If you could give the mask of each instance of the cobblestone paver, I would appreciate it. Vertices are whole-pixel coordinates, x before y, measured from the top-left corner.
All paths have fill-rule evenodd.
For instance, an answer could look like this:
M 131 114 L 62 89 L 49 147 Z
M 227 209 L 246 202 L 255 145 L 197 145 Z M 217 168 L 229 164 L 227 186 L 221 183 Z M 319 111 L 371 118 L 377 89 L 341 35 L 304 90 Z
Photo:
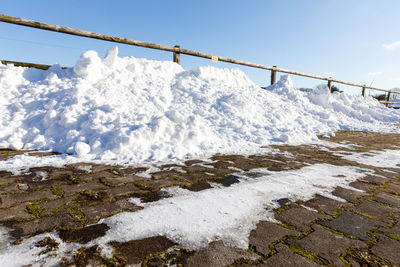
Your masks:
M 309 226 L 312 222 L 318 219 L 328 219 L 329 216 L 315 212 L 316 211 L 311 211 L 299 206 L 293 205 L 288 209 L 284 211 L 275 214 L 275 218 L 281 221 L 287 225 L 294 226 L 298 230 L 302 232 L 307 232 L 311 230 Z
M 266 221 L 262 221 L 257 224 L 257 228 L 250 232 L 249 242 L 250 246 L 254 248 L 258 252 L 265 256 L 272 252 L 271 249 L 273 243 L 279 240 L 283 240 L 283 238 L 290 236 L 298 236 L 302 235 L 299 232 L 285 228 L 278 224 Z
M 336 266 L 400 266 L 400 168 L 383 168 L 365 165 L 341 158 L 339 153 L 371 153 L 375 150 L 400 149 L 400 134 L 390 134 L 348 131 L 341 131 L 327 141 L 347 145 L 324 147 L 313 145 L 292 146 L 288 145 L 273 146 L 276 152 L 265 155 L 244 156 L 236 155 L 214 155 L 210 161 L 190 160 L 181 165 L 171 164 L 160 166 L 158 171 L 150 174 L 150 178 L 143 178 L 144 167 L 130 168 L 83 163 L 59 168 L 47 167 L 33 168 L 24 173 L 16 175 L 4 171 L 0 171 L 0 224 L 8 228 L 16 244 L 33 235 L 45 232 L 56 231 L 64 242 L 77 242 L 86 246 L 58 264 L 62 266 L 122 266 L 127 265 L 160 266 L 313 266 L 321 265 Z M 107 225 L 98 223 L 101 219 L 122 212 L 135 212 L 143 208 L 128 201 L 130 197 L 140 198 L 142 202 L 150 202 L 171 196 L 160 189 L 176 185 L 194 191 L 209 190 L 211 182 L 220 186 L 230 186 L 241 181 L 235 174 L 239 171 L 250 179 L 258 176 L 256 168 L 264 168 L 275 172 L 298 169 L 315 163 L 320 163 L 367 168 L 376 172 L 352 183 L 347 187 L 337 187 L 331 194 L 342 199 L 331 198 L 317 194 L 312 199 L 302 202 L 293 203 L 287 199 L 276 200 L 281 206 L 274 211 L 275 219 L 280 222 L 260 221 L 250 233 L 248 250 L 234 248 L 220 241 L 211 242 L 208 247 L 198 251 L 191 251 L 180 247 L 166 237 L 159 236 L 119 243 L 114 241 L 109 244 L 114 250 L 114 256 L 107 259 L 91 241 L 103 235 L 109 230 Z M 57 254 L 58 243 L 50 238 L 45 238 L 36 245 Z M 0 149 L 0 161 L 27 152 Z M 53 154 L 31 151 L 30 154 L 40 157 Z
M 320 265 L 296 253 L 291 250 L 286 246 L 282 244 L 280 244 L 275 248 L 277 249 L 277 253 L 266 259 L 264 263 L 259 265 L 260 266 L 270 266 L 283 267 L 287 266 L 310 267 L 315 267 L 320 266 Z
M 347 251 L 350 247 L 357 246 L 359 247 L 366 246 L 366 244 L 358 240 L 354 240 L 346 237 L 340 234 L 332 232 L 328 230 L 317 224 L 312 226 L 314 231 L 310 234 L 298 240 L 290 240 L 289 244 L 295 247 L 296 249 L 301 250 L 309 251 L 315 255 L 315 257 L 320 257 L 320 263 L 328 263 L 332 264 L 336 266 L 342 266 L 346 263 L 340 260 L 340 258 L 343 252 Z

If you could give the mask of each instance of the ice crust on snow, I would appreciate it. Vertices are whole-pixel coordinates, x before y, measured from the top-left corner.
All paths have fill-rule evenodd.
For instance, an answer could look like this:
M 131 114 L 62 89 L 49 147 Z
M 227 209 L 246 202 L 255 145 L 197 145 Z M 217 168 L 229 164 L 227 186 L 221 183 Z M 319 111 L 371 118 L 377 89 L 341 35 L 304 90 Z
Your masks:
M 254 153 L 260 151 L 260 146 L 278 142 L 299 143 L 315 141 L 317 134 L 330 134 L 339 129 L 387 131 L 399 131 L 383 122 L 400 122 L 400 111 L 386 108 L 371 97 L 354 96 L 329 92 L 323 89 L 308 93 L 299 92 L 293 86 L 289 76 L 282 76 L 280 81 L 264 90 L 257 86 L 239 69 L 222 69 L 211 67 L 201 67 L 186 71 L 176 63 L 126 57 L 120 59 L 116 46 L 103 59 L 94 51 L 87 51 L 81 55 L 74 67 L 66 70 L 56 64 L 46 71 L 19 67 L 0 65 L 0 146 L 15 149 L 27 149 L 50 150 L 74 155 L 82 160 L 100 160 L 113 164 L 163 161 L 188 157 L 206 157 L 216 153 Z

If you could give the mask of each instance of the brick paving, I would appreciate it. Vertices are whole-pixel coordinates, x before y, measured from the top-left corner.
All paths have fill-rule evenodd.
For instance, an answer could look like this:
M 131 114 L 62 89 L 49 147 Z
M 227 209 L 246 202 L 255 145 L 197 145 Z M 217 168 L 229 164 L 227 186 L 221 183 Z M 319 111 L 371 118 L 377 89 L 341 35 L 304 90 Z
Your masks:
M 337 187 L 331 194 L 347 201 L 343 202 L 317 194 L 309 201 L 294 203 L 284 199 L 276 201 L 282 206 L 273 212 L 278 222 L 260 221 L 249 237 L 249 246 L 247 250 L 230 247 L 220 241 L 210 243 L 207 249 L 196 251 L 185 250 L 163 236 L 153 237 L 121 243 L 115 242 L 110 243 L 114 250 L 114 258 L 105 258 L 101 256 L 96 246 L 85 246 L 69 258 L 59 263 L 63 266 L 119 266 L 140 264 L 144 266 L 313 266 L 321 265 L 334 266 L 400 266 L 400 168 L 388 168 L 369 166 L 343 159 L 334 152 L 347 152 L 370 153 L 375 150 L 400 149 L 400 134 L 392 134 L 346 131 L 340 131 L 328 141 L 339 143 L 350 143 L 356 146 L 326 148 L 314 145 L 291 146 L 285 145 L 272 147 L 281 152 L 290 152 L 293 156 L 280 153 L 245 157 L 236 155 L 214 155 L 212 163 L 199 160 L 191 160 L 182 165 L 164 165 L 148 179 L 140 175 L 146 168 L 128 168 L 87 164 L 76 164 L 62 168 L 45 167 L 33 168 L 26 173 L 16 176 L 4 171 L 0 172 L 0 223 L 10 229 L 16 244 L 35 234 L 56 231 L 64 242 L 75 242 L 86 244 L 108 231 L 108 226 L 103 224 L 91 225 L 106 217 L 122 212 L 133 212 L 143 209 L 127 201 L 132 196 L 141 198 L 142 202 L 151 202 L 170 196 L 159 189 L 171 186 L 178 186 L 194 191 L 210 189 L 210 182 L 218 183 L 222 186 L 229 186 L 240 181 L 234 174 L 240 168 L 249 178 L 258 176 L 256 172 L 248 172 L 253 169 L 264 168 L 273 171 L 295 170 L 311 164 L 322 163 L 367 168 L 376 172 L 350 184 L 349 188 Z M 57 254 L 58 245 L 54 240 L 44 239 L 36 245 L 45 248 Z M 5 160 L 23 152 L 0 149 L 0 160 Z M 45 156 L 50 153 L 30 152 L 38 156 Z M 91 166 L 90 171 L 85 171 L 87 166 Z

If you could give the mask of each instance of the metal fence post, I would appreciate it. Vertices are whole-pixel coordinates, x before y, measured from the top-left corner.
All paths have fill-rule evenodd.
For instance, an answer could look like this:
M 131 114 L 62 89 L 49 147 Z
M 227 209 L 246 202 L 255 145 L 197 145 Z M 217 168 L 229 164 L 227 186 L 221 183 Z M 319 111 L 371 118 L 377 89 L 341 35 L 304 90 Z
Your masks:
M 173 52 L 173 62 L 180 64 L 180 46 L 178 45 L 173 46 L 177 49 Z
M 275 84 L 276 82 L 276 70 L 274 69 L 272 70 L 271 71 L 271 85 Z M 273 68 L 276 68 L 276 66 L 273 66 Z

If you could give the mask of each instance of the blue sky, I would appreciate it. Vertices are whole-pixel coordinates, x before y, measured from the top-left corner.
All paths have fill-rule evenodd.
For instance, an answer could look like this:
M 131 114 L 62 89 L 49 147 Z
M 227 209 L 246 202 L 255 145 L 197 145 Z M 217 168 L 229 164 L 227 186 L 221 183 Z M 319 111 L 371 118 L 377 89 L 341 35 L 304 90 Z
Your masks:
M 377 1 L 367 0 L 306 0 L 298 1 L 282 0 L 278 1 L 258 0 L 213 0 L 191 1 L 176 0 L 164 1 L 160 0 L 132 1 L 94 1 L 2 0 L 0 13 L 75 28 L 138 40 L 169 45 L 179 45 L 183 48 L 284 68 L 324 76 L 331 76 L 337 79 L 369 85 L 384 88 L 400 87 L 400 1 L 396 0 Z M 64 66 L 72 66 L 83 51 L 93 49 L 103 56 L 107 49 L 116 45 L 112 43 L 39 30 L 0 22 L 0 59 L 49 64 L 59 63 Z M 220 67 L 239 67 L 261 86 L 269 85 L 270 72 L 207 60 L 181 55 L 181 61 L 184 68 L 189 69 L 203 65 L 214 65 Z M 131 56 L 162 60 L 171 60 L 172 53 L 118 44 L 121 56 Z M 292 77 L 296 87 L 312 87 L 322 82 L 314 79 Z M 338 85 L 348 93 L 359 93 L 361 89 Z

